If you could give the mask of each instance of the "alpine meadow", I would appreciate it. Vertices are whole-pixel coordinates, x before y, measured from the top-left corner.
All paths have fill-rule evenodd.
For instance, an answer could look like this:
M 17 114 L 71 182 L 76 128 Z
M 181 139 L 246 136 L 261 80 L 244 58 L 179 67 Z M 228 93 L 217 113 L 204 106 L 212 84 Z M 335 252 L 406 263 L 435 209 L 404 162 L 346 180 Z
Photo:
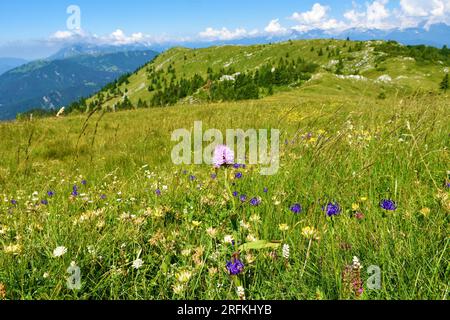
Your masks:
M 105 86 L 102 90 L 60 109 L 24 112 L 14 121 L 0 123 L 0 299 L 17 300 L 318 300 L 447 300 L 449 292 L 450 198 L 450 93 L 448 86 L 450 51 L 447 47 L 410 46 L 391 41 L 319 40 L 292 40 L 254 45 L 219 45 L 193 49 L 179 46 L 165 50 L 147 64 Z M 243 160 L 236 157 L 237 151 L 224 142 L 214 150 L 214 164 L 173 164 L 172 151 L 178 142 L 171 137 L 175 130 L 183 128 L 194 135 L 194 122 L 202 121 L 202 132 L 215 128 L 225 136 L 226 129 L 279 131 L 279 170 L 273 175 L 260 175 L 262 163 L 248 164 L 248 149 Z M 203 138 L 203 149 L 211 143 Z M 269 144 L 275 137 L 269 133 Z

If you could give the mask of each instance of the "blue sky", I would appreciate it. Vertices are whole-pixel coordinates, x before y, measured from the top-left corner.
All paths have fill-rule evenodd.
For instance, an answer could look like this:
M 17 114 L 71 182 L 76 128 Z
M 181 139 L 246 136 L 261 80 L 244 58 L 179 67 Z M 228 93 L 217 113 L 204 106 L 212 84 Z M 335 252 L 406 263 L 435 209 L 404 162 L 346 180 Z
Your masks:
M 13 55 L 43 55 L 66 42 L 82 39 L 89 39 L 89 41 L 126 43 L 137 41 L 153 42 L 192 40 L 228 40 L 260 34 L 282 34 L 295 30 L 303 32 L 316 28 L 331 32 L 353 27 L 376 28 L 382 29 L 414 26 L 421 22 L 435 23 L 440 22 L 450 23 L 450 0 L 357 0 L 353 1 L 331 0 L 225 0 L 220 1 L 208 0 L 167 0 L 163 1 L 143 0 L 112 1 L 102 0 L 39 0 L 25 0 L 5 1 L 1 0 L 0 8 L 0 56 Z M 77 5 L 81 11 L 81 30 L 67 30 L 66 22 L 70 15 L 66 12 L 68 5 Z

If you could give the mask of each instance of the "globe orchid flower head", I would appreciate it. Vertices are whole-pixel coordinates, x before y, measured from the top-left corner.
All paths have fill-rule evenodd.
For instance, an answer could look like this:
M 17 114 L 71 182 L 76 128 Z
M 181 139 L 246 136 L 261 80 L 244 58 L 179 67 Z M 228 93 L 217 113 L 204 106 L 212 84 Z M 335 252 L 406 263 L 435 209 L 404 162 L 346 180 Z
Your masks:
M 239 258 L 238 254 L 234 254 L 231 260 L 226 263 L 226 267 L 229 274 L 235 276 L 241 274 L 244 270 L 244 265 L 240 259 Z
M 327 215 L 327 216 L 332 217 L 340 214 L 341 212 L 341 208 L 339 204 L 338 203 L 334 203 L 330 202 L 323 208 L 323 211 L 325 211 Z
M 383 199 L 380 203 L 380 207 L 383 209 L 387 211 L 395 211 L 397 208 L 397 206 L 395 202 L 391 200 L 387 199 Z
M 290 209 L 290 211 L 294 213 L 295 214 L 300 214 L 302 211 L 302 207 L 301 205 L 297 203 L 297 204 L 292 205 Z
M 225 145 L 219 145 L 214 149 L 213 163 L 216 168 L 219 168 L 223 166 L 230 166 L 234 164 L 234 151 Z

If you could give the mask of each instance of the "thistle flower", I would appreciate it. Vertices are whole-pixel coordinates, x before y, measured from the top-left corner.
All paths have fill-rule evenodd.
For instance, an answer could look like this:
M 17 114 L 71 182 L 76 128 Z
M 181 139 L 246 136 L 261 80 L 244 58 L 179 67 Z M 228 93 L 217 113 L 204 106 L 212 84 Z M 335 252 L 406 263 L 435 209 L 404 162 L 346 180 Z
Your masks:
M 207 234 L 212 238 L 216 238 L 217 234 L 217 229 L 216 229 L 212 227 L 211 227 L 207 229 L 206 230 Z
M 329 217 L 330 217 L 338 215 L 341 213 L 341 208 L 338 203 L 330 203 L 332 202 L 328 203 L 326 207 L 323 208 L 323 212 L 324 210 Z
M 176 277 L 179 282 L 182 283 L 188 283 L 192 276 L 192 273 L 189 271 L 180 271 L 182 272 L 178 273 Z
M 287 260 L 289 259 L 290 255 L 290 248 L 288 244 L 284 244 L 282 250 L 282 256 Z
M 380 203 L 380 207 L 385 210 L 388 211 L 395 211 L 397 208 L 396 203 L 394 201 L 387 199 L 383 199 Z
M 230 275 L 237 275 L 241 274 L 244 270 L 244 265 L 241 260 L 237 257 L 236 256 L 226 263 L 226 267 Z
M 185 291 L 185 286 L 181 284 L 175 284 L 177 285 L 173 285 L 172 288 L 175 294 L 178 294 L 176 295 L 183 293 L 184 289 Z
M 213 161 L 214 166 L 217 168 L 224 166 L 232 165 L 234 162 L 234 152 L 229 148 L 225 145 L 220 145 L 215 148 L 214 152 Z
M 53 252 L 53 256 L 56 257 L 60 257 L 67 253 L 67 248 L 63 246 L 60 246 L 56 248 Z
M 295 214 L 300 214 L 302 211 L 302 207 L 301 205 L 297 203 L 298 204 L 293 204 L 295 205 L 291 206 L 290 211 L 291 211 Z

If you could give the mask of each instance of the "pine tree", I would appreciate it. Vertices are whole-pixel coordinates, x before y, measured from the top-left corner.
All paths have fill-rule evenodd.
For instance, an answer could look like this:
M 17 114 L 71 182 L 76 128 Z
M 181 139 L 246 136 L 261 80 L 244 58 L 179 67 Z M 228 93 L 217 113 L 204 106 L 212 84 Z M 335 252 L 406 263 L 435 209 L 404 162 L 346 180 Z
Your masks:
M 444 91 L 445 93 L 449 88 L 449 75 L 447 72 L 443 79 L 441 83 L 440 84 L 440 89 Z

